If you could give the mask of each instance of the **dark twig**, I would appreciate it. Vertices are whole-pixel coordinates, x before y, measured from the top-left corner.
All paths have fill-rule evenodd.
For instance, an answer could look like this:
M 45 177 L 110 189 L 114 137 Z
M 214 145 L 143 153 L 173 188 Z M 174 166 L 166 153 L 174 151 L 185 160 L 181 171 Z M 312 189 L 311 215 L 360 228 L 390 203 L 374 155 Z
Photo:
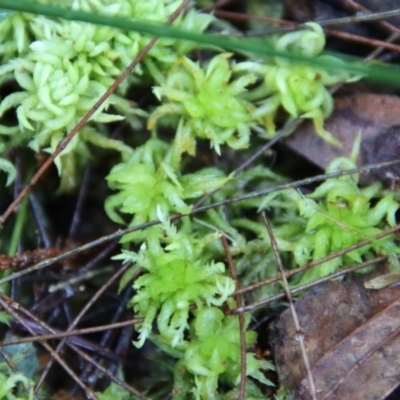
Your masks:
M 264 16 L 251 15 L 227 11 L 218 10 L 213 13 L 219 17 L 226 18 L 231 20 L 248 21 L 256 21 L 268 23 L 272 23 L 288 27 L 292 27 L 292 31 L 300 28 L 304 29 L 303 24 L 299 24 L 292 21 Z M 324 29 L 326 34 L 332 36 L 345 40 L 367 44 L 373 46 L 377 46 L 398 52 L 400 51 L 400 46 L 389 42 L 364 37 L 346 32 L 330 29 Z M 276 32 L 270 29 L 268 30 L 260 30 L 243 33 L 238 33 L 237 35 L 249 37 L 265 36 Z M 379 23 L 390 31 L 400 34 L 400 29 L 385 21 L 379 21 Z M 323 21 L 317 21 L 317 23 L 326 26 L 337 25 L 337 20 L 327 20 Z
M 305 271 L 326 262 L 348 253 L 352 251 L 362 247 L 370 243 L 372 241 L 369 239 L 367 239 L 345 248 L 339 251 L 334 252 L 324 257 L 314 261 L 308 263 L 300 267 L 291 270 L 286 272 L 286 275 L 288 278 L 294 275 Z M 280 280 L 280 276 L 276 277 L 270 278 L 269 279 L 255 283 L 244 288 L 240 289 L 238 293 L 244 293 L 249 292 L 267 285 L 271 284 Z M 400 224 L 379 233 L 371 238 L 372 239 L 377 240 L 389 235 L 395 232 L 400 230 Z
M 64 361 L 52 348 L 47 342 L 43 342 L 42 344 L 45 348 L 56 360 L 72 378 L 85 392 L 88 398 L 93 400 L 97 400 L 97 398 L 92 390 L 84 384 L 74 372 L 69 367 Z M 3 308 L 16 320 L 28 330 L 31 334 L 35 334 L 34 333 L 33 329 L 27 325 L 24 321 L 19 315 L 9 304 L 14 302 L 6 296 L 0 292 L 0 303 Z
M 67 331 L 72 331 L 77 325 L 81 319 L 89 309 L 114 282 L 131 266 L 128 262 L 118 271 L 115 274 L 112 278 L 102 286 L 86 304 L 75 318 L 72 323 L 68 328 Z M 44 368 L 40 377 L 36 384 L 35 392 L 37 392 L 43 383 L 45 378 L 51 367 L 53 362 L 53 356 Z M 58 354 L 61 350 L 66 342 L 66 338 L 63 338 L 58 345 L 54 353 L 54 354 Z
M 385 41 L 364 37 L 350 33 L 341 31 L 326 29 L 325 32 L 330 36 L 357 43 L 360 43 L 372 46 L 379 47 L 383 49 L 389 50 L 397 52 L 400 52 L 400 45 L 395 44 Z M 400 35 L 397 32 L 396 35 Z
M 137 390 L 123 381 L 116 377 L 106 369 L 99 365 L 88 355 L 74 344 L 68 343 L 69 347 L 75 351 L 80 357 L 93 365 L 99 370 L 105 374 L 109 379 L 126 389 L 141 400 L 150 400 L 143 395 Z M 11 311 L 16 314 L 18 318 L 15 318 L 23 325 L 25 325 L 25 321 L 19 317 L 19 315 L 12 309 L 14 308 L 19 311 L 26 315 L 26 317 L 35 322 L 43 331 L 54 332 L 47 324 L 40 320 L 23 307 L 7 298 L 7 300 L 10 304 Z M 54 354 L 58 362 L 59 354 Z M 0 301 L 2 296 L 6 298 L 6 296 L 0 294 Z M 64 361 L 61 359 L 62 363 Z
M 246 380 L 246 348 L 245 327 L 245 323 L 243 314 L 239 314 L 238 317 L 239 322 L 240 342 L 241 374 L 240 379 L 240 383 L 239 400 L 245 400 Z M 227 260 L 231 275 L 234 281 L 235 281 L 236 291 L 240 290 L 240 285 L 232 257 L 226 237 L 222 235 L 221 239 Z M 243 306 L 242 297 L 240 294 L 236 294 L 236 299 L 237 307 L 240 308 Z
M 325 20 L 316 22 L 323 27 L 325 26 L 342 25 L 350 23 L 359 22 L 364 22 L 377 21 L 399 15 L 400 13 L 400 9 L 395 9 L 395 10 L 366 14 L 359 14 L 352 16 L 340 18 Z M 291 21 L 291 25 L 287 24 L 287 26 L 273 28 L 267 29 L 261 31 L 253 32 L 249 32 L 248 35 L 255 36 L 262 36 L 272 34 L 281 33 L 304 29 L 309 27 L 305 24 L 294 24 Z M 390 29 L 400 33 L 400 29 L 392 26 Z
M 307 372 L 311 395 L 313 400 L 317 400 L 314 378 L 311 372 L 310 362 L 306 351 L 304 339 L 304 334 L 302 331 L 297 313 L 294 304 L 290 287 L 288 281 L 285 269 L 282 262 L 277 244 L 270 224 L 267 218 L 265 211 L 262 211 L 261 214 L 269 236 L 271 244 L 278 266 L 280 273 L 280 277 L 283 283 L 285 291 L 286 298 L 288 299 L 289 305 L 296 329 L 296 332 L 294 340 L 299 342 L 300 347 L 305 368 Z
M 50 248 L 54 245 L 54 241 L 52 236 L 52 230 L 49 221 L 41 204 L 35 193 L 30 193 L 29 198 L 30 205 L 42 240 L 45 248 Z
M 111 324 L 117 323 L 117 321 L 121 318 L 122 314 L 126 311 L 127 304 L 132 297 L 133 287 L 128 287 L 124 292 L 119 305 L 111 317 Z M 107 329 L 103 334 L 99 343 L 101 347 L 107 348 L 109 346 L 110 342 L 117 332 L 115 330 Z M 87 378 L 92 370 L 91 365 L 86 365 L 81 374 L 81 379 L 84 381 L 88 381 Z M 94 386 L 98 377 L 98 373 L 94 378 L 89 380 L 92 387 Z M 129 326 L 133 329 L 133 324 Z M 113 365 L 117 365 L 114 362 Z
M 85 169 L 81 185 L 78 196 L 78 199 L 75 207 L 74 212 L 69 230 L 68 237 L 69 239 L 73 239 L 79 226 L 80 219 L 84 202 L 85 202 L 88 190 L 90 173 L 91 171 L 90 164 Z
M 379 168 L 383 168 L 389 166 L 400 163 L 400 160 L 393 160 L 391 161 L 368 165 L 363 167 L 355 168 L 343 171 L 338 171 L 327 174 L 323 174 L 289 183 L 287 183 L 247 193 L 240 196 L 220 201 L 193 209 L 189 215 L 194 215 L 214 208 L 236 203 L 245 200 L 261 197 L 271 193 L 291 188 L 299 187 L 332 178 L 359 173 L 365 172 Z M 4 278 L 0 279 L 0 285 L 4 283 L 49 266 L 53 264 L 69 257 L 125 235 L 125 234 L 145 229 L 160 223 L 160 220 L 153 220 L 146 223 L 125 229 L 121 229 L 111 234 L 107 235 L 55 257 L 43 261 L 22 271 L 17 272 Z M 177 214 L 170 216 L 170 220 L 175 220 L 180 218 L 184 215 Z M 392 233 L 400 229 L 400 227 L 397 226 L 385 232 Z
M 329 281 L 355 271 L 380 262 L 386 260 L 386 257 L 378 257 L 359 264 L 357 264 L 351 267 L 346 268 L 318 280 L 297 287 L 291 290 L 292 295 L 299 293 L 303 291 L 311 288 L 321 283 Z M 280 293 L 258 302 L 243 307 L 239 309 L 234 310 L 230 310 L 230 313 L 235 314 L 251 311 L 255 309 L 266 305 L 278 300 L 280 300 L 286 297 L 286 293 Z
M 360 11 L 365 15 L 370 15 L 370 16 L 378 14 L 379 13 L 374 13 L 352 0 L 344 0 L 345 4 L 346 4 L 351 8 L 355 10 Z M 379 19 L 378 21 L 380 25 L 384 27 L 390 31 L 394 33 L 400 34 L 400 29 L 396 26 L 384 20 Z M 395 12 L 397 12 L 398 13 L 394 15 L 398 15 L 399 9 L 395 10 L 391 10 Z M 387 17 L 383 18 L 381 19 L 387 19 L 385 18 Z
M 111 380 L 115 383 L 124 388 L 134 395 L 140 400 L 150 400 L 145 396 L 124 381 L 120 379 L 115 376 L 108 370 L 97 363 L 88 355 L 80 349 L 75 346 L 70 346 L 76 353 L 86 361 L 90 363 L 97 369 L 100 371 Z
M 232 172 L 233 176 L 237 176 L 241 172 L 251 165 L 261 156 L 269 149 L 280 140 L 285 137 L 291 134 L 294 130 L 298 128 L 304 120 L 299 118 L 290 122 L 283 128 L 277 132 L 276 136 L 260 148 L 245 161 L 237 168 Z M 194 204 L 194 209 L 198 208 L 202 204 L 211 197 L 219 190 L 224 186 L 221 187 L 205 195 Z
M 119 328 L 136 324 L 143 322 L 143 318 L 136 318 L 125 321 L 104 325 L 89 328 L 79 329 L 69 331 L 65 332 L 58 332 L 52 328 L 50 329 L 56 333 L 31 336 L 26 338 L 21 338 L 10 340 L 0 342 L 0 348 L 8 346 L 17 344 L 34 342 L 39 341 L 44 341 L 63 338 L 67 337 L 76 336 L 94 333 L 112 329 L 117 329 Z

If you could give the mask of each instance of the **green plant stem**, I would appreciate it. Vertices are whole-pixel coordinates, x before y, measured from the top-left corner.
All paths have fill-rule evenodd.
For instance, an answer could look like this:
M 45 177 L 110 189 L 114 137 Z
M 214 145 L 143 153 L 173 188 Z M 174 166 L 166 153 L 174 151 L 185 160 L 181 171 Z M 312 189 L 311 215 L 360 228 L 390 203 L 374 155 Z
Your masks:
M 18 211 L 11 238 L 10 243 L 8 250 L 8 255 L 10 256 L 14 256 L 17 251 L 18 247 L 18 244 L 21 237 L 21 233 L 24 225 L 27 213 L 27 200 L 25 199 L 21 204 Z
M 334 63 L 330 60 L 306 57 L 294 52 L 278 51 L 261 40 L 249 39 L 237 39 L 215 36 L 207 34 L 199 34 L 165 25 L 151 23 L 124 18 L 91 13 L 41 4 L 27 0 L 0 0 L 0 7 L 4 9 L 25 12 L 53 17 L 59 17 L 68 20 L 87 22 L 99 25 L 105 25 L 122 29 L 135 31 L 146 34 L 190 41 L 209 46 L 214 46 L 230 50 L 251 52 L 263 56 L 277 56 L 282 57 L 294 62 L 303 63 L 317 67 L 328 68 L 332 70 L 347 71 L 356 74 L 360 74 L 370 79 L 388 83 L 392 85 L 400 85 L 400 69 L 396 67 L 387 67 L 375 65 L 366 66 L 345 60 L 343 56 L 340 57 L 344 62 Z
M 9 256 L 14 256 L 17 252 L 19 240 L 20 240 L 23 227 L 26 220 L 27 210 L 27 199 L 24 199 L 19 208 L 11 237 L 9 247 L 7 252 Z M 0 292 L 5 294 L 9 294 L 10 287 L 9 283 L 2 283 L 0 286 Z M 3 278 L 8 277 L 12 272 L 10 269 L 3 272 L 0 276 Z

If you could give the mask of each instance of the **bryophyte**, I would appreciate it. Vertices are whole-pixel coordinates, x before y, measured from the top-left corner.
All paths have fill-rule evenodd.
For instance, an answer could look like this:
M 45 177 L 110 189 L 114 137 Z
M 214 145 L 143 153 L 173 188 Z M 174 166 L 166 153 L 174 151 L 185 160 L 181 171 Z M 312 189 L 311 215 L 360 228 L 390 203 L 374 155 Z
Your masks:
M 152 90 L 162 103 L 151 115 L 148 122 L 148 128 L 152 129 L 160 118 L 167 115 L 174 115 L 181 121 L 179 125 L 180 135 L 185 138 L 185 151 L 191 155 L 195 155 L 196 137 L 209 140 L 212 147 L 219 153 L 221 144 L 226 144 L 235 149 L 246 148 L 249 143 L 251 129 L 257 129 L 257 120 L 253 115 L 257 108 L 250 102 L 240 99 L 239 95 L 250 85 L 256 81 L 256 76 L 251 74 L 238 79 L 232 79 L 232 70 L 229 62 L 230 54 L 219 54 L 212 59 L 204 69 L 187 57 L 183 57 L 169 72 L 164 82 Z
M 337 67 L 331 71 L 327 68 L 315 67 L 308 64 L 293 63 L 280 57 L 276 57 L 266 60 L 240 62 L 233 67 L 234 71 L 243 73 L 245 76 L 250 73 L 255 73 L 263 78 L 263 82 L 247 94 L 244 98 L 252 98 L 258 106 L 256 116 L 264 118 L 264 123 L 271 137 L 275 132 L 275 117 L 279 107 L 282 106 L 290 116 L 311 119 L 318 135 L 331 144 L 340 145 L 340 143 L 332 134 L 325 130 L 323 122 L 333 112 L 333 99 L 327 87 L 343 82 L 355 81 L 361 77 L 340 71 L 336 68 L 344 63 L 339 58 L 332 56 L 320 55 L 325 45 L 325 37 L 321 26 L 316 23 L 310 22 L 306 23 L 307 29 L 285 34 L 276 39 L 275 48 L 280 51 L 292 51 L 314 59 L 323 60 Z
M 184 330 L 188 328 L 189 308 L 191 304 L 196 304 L 198 308 L 202 308 L 204 304 L 221 306 L 234 290 L 235 286 L 233 280 L 224 274 L 225 268 L 224 264 L 220 262 L 215 262 L 204 257 L 202 250 L 208 243 L 219 238 L 219 234 L 212 234 L 200 239 L 196 239 L 178 229 L 165 219 L 161 227 L 155 227 L 147 231 L 147 240 L 141 247 L 138 253 L 125 251 L 117 258 L 125 261 L 132 261 L 137 265 L 142 266 L 146 272 L 134 281 L 134 287 L 137 291 L 136 295 L 132 298 L 131 305 L 139 315 L 145 318 L 139 329 L 140 335 L 137 345 L 141 347 L 151 331 L 153 322 L 158 312 L 157 323 L 161 337 L 173 347 L 182 342 Z
M 0 118 L 9 110 L 16 107 L 18 127 L 2 127 L 2 141 L 5 148 L 12 145 L 27 144 L 35 151 L 53 152 L 58 144 L 106 91 L 121 73 L 147 44 L 151 38 L 135 32 L 126 32 L 115 28 L 17 13 L 12 13 L 0 26 L 0 34 L 16 43 L 15 47 L 3 49 L 3 64 L 0 68 L 0 80 L 15 79 L 21 89 L 2 99 L 0 106 Z M 170 15 L 181 3 L 176 0 L 164 0 L 140 1 L 126 0 L 117 3 L 110 0 L 66 0 L 60 5 L 80 10 L 116 15 L 148 21 L 166 22 Z M 125 119 L 136 129 L 140 128 L 141 122 L 147 115 L 145 111 L 135 107 L 125 96 L 126 90 L 136 79 L 128 79 L 115 94 L 109 97 L 95 113 L 91 120 L 92 129 L 97 122 L 103 124 Z M 161 39 L 137 68 L 132 76 L 147 75 L 154 83 L 161 77 L 164 69 L 171 65 L 182 55 L 196 47 L 186 42 Z M 83 159 L 78 165 L 86 164 L 89 152 L 79 142 L 85 143 L 83 135 L 78 134 L 61 156 L 56 158 L 56 164 L 61 174 L 69 174 L 80 169 L 71 165 L 79 157 Z M 175 25 L 201 32 L 213 21 L 213 16 L 192 10 L 175 21 Z M 100 132 L 92 142 L 107 149 L 118 149 L 117 141 L 109 138 L 101 139 L 104 133 Z M 77 180 L 63 176 L 60 189 L 69 190 L 68 183 Z M 63 172 L 63 165 L 69 165 L 69 170 Z M 111 106 L 116 113 L 108 112 Z
M 146 230 L 125 235 L 122 240 L 123 250 L 115 259 L 133 263 L 120 282 L 120 290 L 127 285 L 141 266 L 142 274 L 132 283 L 135 293 L 128 305 L 144 320 L 138 327 L 137 348 L 149 339 L 180 360 L 175 367 L 175 384 L 187 388 L 176 392 L 176 400 L 192 392 L 196 399 L 217 399 L 220 382 L 234 388 L 240 381 L 240 337 L 238 317 L 225 314 L 221 307 L 235 308 L 235 302 L 229 298 L 235 290 L 235 283 L 227 274 L 220 246 L 216 245 L 221 233 L 227 232 L 232 240 L 232 251 L 242 269 L 255 261 L 250 252 L 261 254 L 257 262 L 267 264 L 263 275 L 276 274 L 276 268 L 269 266 L 272 256 L 268 242 L 264 237 L 247 241 L 237 230 L 243 228 L 259 233 L 258 225 L 241 216 L 231 219 L 212 211 L 199 223 L 187 216 L 177 223 L 167 219 L 172 213 L 189 214 L 192 209 L 190 201 L 221 187 L 234 178 L 215 168 L 203 167 L 186 174 L 184 157 L 195 154 L 197 139 L 206 139 L 219 155 L 225 145 L 237 150 L 247 148 L 253 130 L 266 138 L 274 134 L 276 112 L 281 105 L 292 117 L 312 118 L 319 135 L 334 144 L 339 144 L 323 127 L 323 121 L 332 111 L 332 98 L 325 86 L 355 78 L 348 74 L 330 73 L 323 69 L 289 63 L 278 57 L 259 62 L 236 62 L 231 54 L 218 54 L 202 65 L 191 60 L 188 55 L 195 45 L 182 41 L 161 39 L 115 96 L 110 97 L 95 114 L 90 125 L 76 136 L 63 156 L 57 160 L 60 172 L 65 171 L 79 148 L 87 153 L 86 144 L 90 143 L 121 152 L 122 162 L 113 167 L 107 178 L 109 186 L 115 192 L 106 200 L 105 209 L 114 222 L 134 226 L 157 218 L 161 223 Z M 2 113 L 16 106 L 22 144 L 28 138 L 32 149 L 51 151 L 151 38 L 135 32 L 121 32 L 116 29 L 38 17 L 29 20 L 29 31 L 14 30 L 21 38 L 13 52 L 21 48 L 19 58 L 7 61 L 0 71 L 5 80 L 11 73 L 22 89 L 3 99 L 0 108 Z M 361 190 L 350 182 L 339 179 L 316 190 L 315 196 L 330 198 L 327 202 L 315 203 L 316 213 L 309 212 L 312 196 L 305 200 L 296 192 L 287 192 L 292 201 L 286 205 L 276 197 L 267 198 L 268 205 L 284 208 L 274 222 L 278 245 L 282 252 L 293 253 L 297 263 L 329 253 L 339 241 L 338 224 L 329 225 L 330 219 L 316 217 L 333 214 L 332 219 L 344 219 L 353 233 L 366 226 L 350 225 L 354 221 L 367 221 L 370 227 L 364 234 L 374 234 L 386 216 L 392 224 L 396 205 L 390 196 L 384 197 L 374 208 L 368 203 L 381 188 Z M 152 113 L 148 121 L 152 134 L 145 144 L 133 149 L 97 130 L 98 125 L 127 118 L 135 128 L 148 111 L 131 108 L 125 90 L 139 78 L 149 79 L 161 104 Z M 116 3 L 110 0 L 74 0 L 69 5 L 75 8 L 164 23 L 181 2 L 176 0 L 126 0 Z M 309 24 L 305 31 L 286 34 L 277 39 L 275 45 L 278 50 L 291 50 L 310 57 L 319 57 L 325 43 L 322 30 L 317 24 Z M 271 364 L 257 359 L 253 353 L 256 334 L 247 330 L 245 337 L 247 375 L 267 385 L 271 384 L 259 370 L 273 368 Z M 197 32 L 202 32 L 214 18 L 191 10 L 173 24 Z M 157 130 L 164 119 L 171 119 L 177 135 L 168 142 L 157 138 Z M 373 243 L 351 258 L 359 260 L 380 247 Z M 248 173 L 255 176 L 272 177 L 270 171 L 258 169 Z M 333 205 L 348 210 L 352 213 L 333 213 Z M 8 136 L 18 134 L 15 129 L 2 127 Z M 258 207 L 262 201 L 249 202 L 242 207 Z M 356 239 L 344 237 L 340 244 L 346 245 Z M 324 264 L 317 274 L 330 273 Z M 320 235 L 330 243 L 330 247 L 322 243 Z M 112 106 L 116 114 L 107 113 L 107 108 Z M 291 221 L 283 227 L 278 225 L 286 219 Z M 233 186 L 243 189 L 238 179 Z M 0 163 L 0 167 L 7 171 L 8 165 Z M 330 232 L 318 235 L 318 229 Z M 250 322 L 245 316 L 245 330 Z M 156 322 L 157 334 L 151 332 Z M 185 377 L 178 377 L 183 368 Z
M 106 201 L 105 206 L 106 211 L 110 218 L 116 222 L 123 224 L 124 220 L 114 211 L 117 209 L 126 214 L 134 216 L 129 225 L 137 225 L 158 218 L 159 212 L 168 215 L 175 213 L 188 214 L 192 208 L 186 201 L 200 196 L 220 187 L 231 178 L 215 168 L 206 168 L 190 174 L 181 174 L 178 168 L 173 167 L 172 157 L 173 153 L 170 145 L 166 142 L 154 138 L 149 140 L 141 147 L 136 149 L 133 155 L 125 162 L 114 166 L 107 178 L 109 187 L 117 192 L 109 197 Z M 128 241 L 139 235 L 135 233 L 125 235 L 122 241 Z
M 368 244 L 319 265 L 300 274 L 297 283 L 301 284 L 316 280 L 337 271 L 341 267 L 363 262 L 378 255 L 386 255 L 391 262 L 393 271 L 399 271 L 398 252 L 391 235 L 376 241 L 373 237 L 386 229 L 395 225 L 395 214 L 399 207 L 399 203 L 395 199 L 393 193 L 385 191 L 381 183 L 377 182 L 363 188 L 359 187 L 357 174 L 341 176 L 327 180 L 317 187 L 311 194 L 305 195 L 294 189 L 289 189 L 284 192 L 286 207 L 296 211 L 297 217 L 291 219 L 294 230 L 290 232 L 290 224 L 278 226 L 276 233 L 280 251 L 292 253 L 296 266 L 303 266 L 309 262 L 318 260 L 332 253 L 346 248 L 364 240 L 369 240 Z M 342 158 L 334 159 L 327 169 L 327 173 L 345 169 L 355 168 L 356 151 L 354 159 Z M 269 203 L 282 195 L 278 193 L 274 193 L 266 197 L 261 207 L 270 207 Z M 262 228 L 261 224 L 254 224 L 253 229 L 260 233 Z M 283 235 L 285 241 L 278 240 Z
M 191 326 L 191 336 L 192 342 L 185 347 L 183 359 L 187 369 L 195 377 L 196 387 L 193 391 L 196 399 L 214 399 L 218 390 L 218 384 L 221 380 L 233 387 L 239 385 L 241 371 L 239 322 L 237 316 L 226 316 L 221 310 L 214 307 L 205 307 L 195 312 L 195 318 Z M 267 385 L 274 385 L 262 374 L 261 370 L 274 370 L 273 365 L 267 361 L 257 359 L 254 353 L 246 352 L 246 375 Z M 245 334 L 246 347 L 253 345 L 257 337 L 256 332 L 248 331 Z M 247 327 L 250 320 L 248 314 L 244 325 Z
M 297 265 L 303 265 L 309 261 L 322 258 L 333 252 L 343 249 L 366 239 L 370 241 L 367 245 L 325 262 L 321 265 L 305 272 L 301 279 L 300 284 L 315 280 L 336 271 L 340 266 L 360 263 L 364 260 L 380 254 L 388 256 L 392 262 L 392 268 L 399 269 L 396 252 L 396 248 L 392 236 L 388 236 L 378 241 L 372 238 L 386 228 L 392 227 L 396 224 L 395 214 L 399 207 L 399 203 L 394 198 L 393 193 L 385 193 L 381 183 L 377 182 L 365 188 L 360 188 L 355 177 L 345 176 L 331 179 L 321 184 L 312 194 L 305 197 L 296 194 L 300 215 L 306 218 L 307 222 L 305 233 L 298 241 L 293 252 Z

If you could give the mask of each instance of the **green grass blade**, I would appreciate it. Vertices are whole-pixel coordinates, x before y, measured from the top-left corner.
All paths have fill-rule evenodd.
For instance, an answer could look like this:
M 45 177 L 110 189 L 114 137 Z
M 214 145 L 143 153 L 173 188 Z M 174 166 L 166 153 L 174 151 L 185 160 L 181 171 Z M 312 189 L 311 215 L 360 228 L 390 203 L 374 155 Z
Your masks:
M 62 8 L 50 5 L 46 5 L 27 0 L 0 0 L 0 7 L 4 9 L 16 11 L 27 12 L 53 17 L 59 17 L 68 20 L 81 21 L 101 25 L 105 25 L 126 30 L 131 30 L 146 34 L 190 41 L 210 46 L 214 46 L 222 48 L 226 50 L 251 52 L 260 56 L 276 56 L 283 57 L 294 62 L 305 63 L 315 66 L 325 68 L 332 70 L 344 70 L 356 74 L 360 74 L 370 79 L 394 85 L 400 85 L 400 68 L 391 66 L 389 67 L 378 65 L 363 65 L 360 63 L 355 63 L 347 58 L 341 57 L 345 63 L 339 62 L 335 63 L 317 58 L 308 58 L 292 52 L 286 52 L 278 51 L 261 40 L 244 38 L 233 38 L 196 33 L 172 27 L 167 25 L 150 23 L 126 18 L 104 15 Z

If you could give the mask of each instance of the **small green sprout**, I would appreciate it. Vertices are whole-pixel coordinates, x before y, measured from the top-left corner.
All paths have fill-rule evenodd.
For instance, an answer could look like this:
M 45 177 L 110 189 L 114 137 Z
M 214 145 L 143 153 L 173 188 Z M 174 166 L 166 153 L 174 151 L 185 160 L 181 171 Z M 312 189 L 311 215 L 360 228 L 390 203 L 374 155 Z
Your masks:
M 297 217 L 292 215 L 293 226 L 285 223 L 274 231 L 277 235 L 277 241 L 281 251 L 292 253 L 296 266 L 302 266 L 309 262 L 318 260 L 334 252 L 344 249 L 361 241 L 368 240 L 368 244 L 306 271 L 301 276 L 297 283 L 301 284 L 316 280 L 334 272 L 341 267 L 363 262 L 379 254 L 388 256 L 395 271 L 399 269 L 399 264 L 397 258 L 398 251 L 391 236 L 376 240 L 373 237 L 384 230 L 396 224 L 395 213 L 399 208 L 399 204 L 394 198 L 393 193 L 385 192 L 380 181 L 362 189 L 358 185 L 358 175 L 354 174 L 330 179 L 322 183 L 312 194 L 304 196 L 294 189 L 287 190 L 281 194 L 273 193 L 265 198 L 260 208 L 266 206 L 271 207 L 272 202 L 284 194 L 285 206 L 292 211 L 297 209 Z M 355 145 L 352 158 L 337 158 L 328 166 L 327 173 L 356 167 L 355 162 L 359 141 Z M 262 235 L 262 224 L 254 224 L 253 230 Z M 283 234 L 286 240 L 280 240 Z
M 252 72 L 261 75 L 264 80 L 263 84 L 253 91 L 263 94 L 258 101 L 259 108 L 256 115 L 264 117 L 264 122 L 271 135 L 275 133 L 275 126 L 274 119 L 280 105 L 293 117 L 299 117 L 313 120 L 316 131 L 321 138 L 335 145 L 340 145 L 340 142 L 324 129 L 323 122 L 333 111 L 333 102 L 332 97 L 326 87 L 342 82 L 348 82 L 359 78 L 342 72 L 333 71 L 304 64 L 294 64 L 278 57 L 264 62 L 241 62 L 234 66 L 234 71 L 247 74 Z M 293 51 L 309 57 L 316 57 L 329 61 L 334 65 L 338 65 L 342 62 L 337 58 L 320 54 L 325 44 L 325 38 L 322 28 L 317 23 L 306 23 L 309 29 L 285 34 L 278 39 L 275 44 L 276 49 L 282 51 Z
M 140 251 L 136 253 L 125 251 L 114 259 L 122 259 L 126 262 L 131 261 L 145 269 L 146 273 L 137 279 L 133 285 L 137 292 L 130 303 L 139 315 L 145 318 L 139 329 L 140 335 L 136 346 L 141 347 L 151 331 L 153 321 L 159 311 L 157 322 L 160 334 L 164 341 L 174 347 L 182 342 L 184 330 L 188 328 L 189 306 L 193 304 L 202 309 L 204 301 L 207 305 L 222 305 L 234 290 L 235 286 L 233 280 L 224 275 L 225 265 L 219 262 L 215 263 L 204 258 L 202 251 L 207 244 L 219 238 L 219 234 L 212 234 L 200 239 L 195 239 L 182 231 L 177 231 L 176 227 L 166 220 L 159 207 L 158 216 L 162 221 L 162 225 L 148 229 L 146 243 L 142 245 Z
M 115 209 L 119 208 L 121 212 L 134 215 L 131 225 L 136 225 L 158 218 L 158 208 L 164 216 L 176 213 L 188 214 L 191 210 L 191 206 L 187 204 L 185 200 L 203 195 L 221 186 L 230 179 L 214 168 L 206 168 L 195 173 L 179 176 L 177 170 L 171 166 L 171 157 L 170 146 L 165 142 L 154 138 L 147 141 L 145 145 L 137 149 L 127 162 L 116 165 L 111 171 L 107 178 L 110 188 L 118 191 L 106 200 L 105 209 L 109 217 L 116 222 L 123 223 L 123 219 L 116 213 Z M 124 241 L 132 239 L 135 235 L 129 234 L 124 237 Z
M 178 135 L 185 138 L 185 151 L 192 155 L 195 154 L 196 137 L 210 140 L 211 146 L 220 154 L 220 145 L 226 144 L 235 149 L 244 148 L 248 146 L 251 128 L 257 129 L 257 122 L 253 115 L 256 109 L 250 102 L 240 99 L 239 95 L 246 90 L 248 86 L 256 81 L 256 76 L 252 74 L 233 80 L 231 67 L 229 63 L 230 54 L 221 54 L 214 57 L 204 70 L 196 63 L 184 56 L 168 73 L 164 83 L 153 89 L 158 99 L 166 102 L 154 111 L 148 120 L 148 128 L 152 129 L 160 118 L 167 115 L 174 115 L 181 119 Z
M 196 387 L 194 391 L 195 399 L 214 399 L 217 392 L 218 382 L 221 379 L 233 386 L 237 386 L 240 381 L 241 364 L 240 353 L 240 338 L 238 316 L 225 316 L 221 310 L 213 307 L 205 307 L 195 312 L 195 319 L 191 326 L 191 335 L 192 342 L 187 345 L 184 355 L 184 360 L 187 370 L 195 376 Z M 260 369 L 275 369 L 270 363 L 256 359 L 253 353 L 247 352 L 246 357 L 246 375 L 256 379 L 264 384 L 272 386 L 273 384 L 261 373 Z M 257 336 L 256 332 L 247 331 L 245 335 L 246 346 L 254 344 Z M 245 326 L 251 321 L 247 314 Z
M 123 400 L 132 400 L 136 398 L 136 396 L 134 396 L 126 389 L 119 385 L 114 382 L 111 382 L 110 384 L 104 392 L 96 392 L 96 397 L 97 395 L 98 400 L 116 400 L 114 399 Z
M 364 257 L 371 257 L 371 252 L 375 254 L 387 254 L 392 259 L 396 259 L 395 255 L 393 239 L 389 237 L 378 241 L 373 241 L 373 237 L 387 227 L 395 226 L 395 214 L 399 207 L 398 202 L 394 200 L 392 193 L 381 196 L 382 187 L 379 182 L 363 189 L 359 188 L 354 180 L 348 177 L 341 177 L 332 179 L 323 183 L 310 195 L 304 198 L 297 194 L 300 214 L 307 219 L 306 233 L 299 240 L 294 249 L 294 256 L 298 265 L 303 265 L 311 260 L 317 260 L 331 253 L 345 248 L 365 239 L 372 240 L 369 244 L 326 262 L 319 266 L 305 272 L 301 279 L 301 283 L 312 281 L 332 273 L 344 264 L 361 263 Z M 375 205 L 371 204 L 372 199 L 381 197 Z M 318 201 L 314 199 L 322 199 Z
M 157 206 L 167 215 L 176 212 L 187 214 L 192 208 L 184 202 L 184 190 L 177 177 L 176 173 L 169 163 L 167 158 L 168 144 L 157 139 L 149 139 L 142 148 L 137 149 L 128 161 L 114 166 L 107 178 L 109 187 L 118 192 L 106 199 L 105 209 L 110 218 L 116 222 L 123 223 L 123 219 L 115 212 L 115 208 L 120 208 L 121 212 L 134 215 L 133 226 L 157 218 Z

